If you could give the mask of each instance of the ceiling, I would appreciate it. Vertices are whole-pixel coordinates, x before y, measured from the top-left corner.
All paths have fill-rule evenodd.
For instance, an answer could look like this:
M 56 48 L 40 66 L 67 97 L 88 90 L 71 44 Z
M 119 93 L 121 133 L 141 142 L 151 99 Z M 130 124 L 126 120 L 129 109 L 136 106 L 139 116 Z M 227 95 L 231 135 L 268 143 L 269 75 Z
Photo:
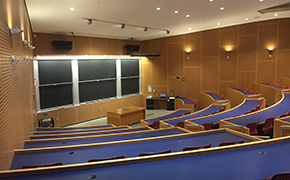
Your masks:
M 73 34 L 78 36 L 102 37 L 107 38 L 122 39 L 147 40 L 201 31 L 240 24 L 248 23 L 272 19 L 290 17 L 290 11 L 285 11 L 262 14 L 256 11 L 258 10 L 290 2 L 287 0 L 212 0 L 119 0 L 25 0 L 27 7 L 33 31 L 34 32 L 43 33 L 64 34 L 68 35 Z M 91 26 L 87 24 L 87 20 L 82 18 L 93 19 Z M 121 24 L 125 24 L 125 28 L 121 29 Z M 144 31 L 145 27 L 149 27 L 147 31 Z M 168 35 L 166 30 L 171 31 Z M 73 7 L 74 11 L 69 10 Z M 221 10 L 222 6 L 225 9 Z M 157 10 L 158 7 L 162 9 Z

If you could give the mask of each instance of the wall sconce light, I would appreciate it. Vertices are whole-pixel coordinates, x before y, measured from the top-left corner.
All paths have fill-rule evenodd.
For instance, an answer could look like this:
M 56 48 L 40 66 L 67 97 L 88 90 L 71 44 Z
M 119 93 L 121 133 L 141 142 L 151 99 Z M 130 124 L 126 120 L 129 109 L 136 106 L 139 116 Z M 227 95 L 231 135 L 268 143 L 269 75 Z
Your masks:
M 230 59 L 230 54 L 232 50 L 230 49 L 226 49 L 227 55 L 227 59 Z
M 269 55 L 269 59 L 273 58 L 272 57 L 273 52 L 273 48 L 269 48 L 268 51 Z
M 25 45 L 31 44 L 30 43 L 31 41 L 24 40 L 23 43 Z
M 11 28 L 10 30 L 10 34 L 12 34 L 13 35 L 22 33 L 24 31 L 21 29 Z
M 187 53 L 185 54 L 190 54 L 191 51 L 189 50 L 184 51 Z
M 28 47 L 32 50 L 36 48 L 37 47 L 31 45 Z
M 12 63 L 14 67 L 19 61 L 19 59 L 16 59 L 13 55 L 12 58 Z

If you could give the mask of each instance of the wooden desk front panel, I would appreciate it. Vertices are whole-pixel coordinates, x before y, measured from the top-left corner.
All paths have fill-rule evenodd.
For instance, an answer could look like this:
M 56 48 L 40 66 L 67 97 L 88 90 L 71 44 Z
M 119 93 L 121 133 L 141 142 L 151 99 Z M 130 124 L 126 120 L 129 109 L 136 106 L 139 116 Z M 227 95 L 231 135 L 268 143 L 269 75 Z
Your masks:
M 140 109 L 129 110 L 131 111 L 126 113 L 121 114 L 114 112 L 107 111 L 107 123 L 109 124 L 113 124 L 117 126 L 121 125 L 125 125 L 132 124 L 138 122 L 140 122 L 141 119 L 145 119 L 145 110 L 144 108 L 140 108 Z M 124 109 L 126 109 L 125 107 Z

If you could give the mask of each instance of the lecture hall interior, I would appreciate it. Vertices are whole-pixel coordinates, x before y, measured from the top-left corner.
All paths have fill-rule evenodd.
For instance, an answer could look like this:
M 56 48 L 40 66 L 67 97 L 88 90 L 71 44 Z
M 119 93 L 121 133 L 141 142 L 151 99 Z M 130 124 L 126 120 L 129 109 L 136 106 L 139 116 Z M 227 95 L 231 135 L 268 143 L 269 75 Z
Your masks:
M 0 180 L 69 179 L 174 179 L 236 179 L 290 179 L 290 0 L 182 0 L 176 1 L 158 0 L 0 0 Z M 106 118 L 104 123 L 86 126 L 81 124 Z

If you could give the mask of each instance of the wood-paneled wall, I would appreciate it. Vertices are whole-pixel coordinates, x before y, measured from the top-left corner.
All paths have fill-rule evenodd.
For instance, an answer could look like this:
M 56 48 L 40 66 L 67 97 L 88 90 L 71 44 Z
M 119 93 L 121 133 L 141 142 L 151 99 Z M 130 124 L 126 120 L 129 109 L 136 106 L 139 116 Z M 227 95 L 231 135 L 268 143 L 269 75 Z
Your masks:
M 33 99 L 34 86 L 33 85 L 33 65 L 32 61 L 26 62 L 25 58 L 33 59 L 33 53 L 28 46 L 23 44 L 23 40 L 27 40 L 32 41 L 31 37 L 32 35 L 30 25 L 25 6 L 24 0 L 1 0 L 0 3 L 0 100 L 0 170 L 6 170 L 10 168 L 14 153 L 14 149 L 23 148 L 24 140 L 27 140 L 34 129 L 36 125 L 36 110 L 35 103 Z M 24 30 L 23 33 L 16 35 L 10 35 L 9 28 L 18 28 Z M 15 66 L 12 65 L 12 55 L 19 60 L 18 64 Z
M 161 53 L 160 57 L 149 58 L 142 62 L 144 69 L 148 74 L 142 78 L 143 82 L 143 93 L 145 96 L 150 95 L 157 96 L 161 91 L 171 95 L 170 88 L 175 89 L 175 95 L 193 98 L 199 100 L 201 91 L 210 92 L 217 92 L 221 95 L 226 93 L 226 87 L 237 88 L 241 87 L 252 89 L 252 83 L 256 82 L 260 83 L 271 82 L 279 83 L 279 78 L 282 77 L 290 78 L 290 34 L 290 18 L 285 19 L 278 19 L 240 25 L 217 29 L 199 32 L 171 37 L 146 41 L 142 42 L 142 49 L 154 53 Z M 267 48 L 275 48 L 271 60 L 269 57 Z M 149 93 L 146 89 L 149 84 L 155 92 Z M 228 48 L 233 49 L 229 54 L 225 50 Z M 189 54 L 184 51 L 191 50 Z

